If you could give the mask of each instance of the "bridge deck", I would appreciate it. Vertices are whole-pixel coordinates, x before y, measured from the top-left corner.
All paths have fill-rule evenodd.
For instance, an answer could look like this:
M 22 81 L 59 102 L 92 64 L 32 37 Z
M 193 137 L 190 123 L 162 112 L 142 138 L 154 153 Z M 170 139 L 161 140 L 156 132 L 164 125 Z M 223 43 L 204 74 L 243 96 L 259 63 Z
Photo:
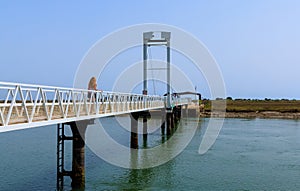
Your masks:
M 160 109 L 165 107 L 165 97 L 153 95 L 154 96 L 146 95 L 111 92 L 107 92 L 79 89 L 31 85 L 0 82 L 0 110 L 0 132 L 54 124 L 72 121 L 76 121 L 124 114 L 134 112 L 156 109 Z M 174 97 L 172 100 L 173 105 L 177 105 L 188 104 L 189 100 L 176 98 Z

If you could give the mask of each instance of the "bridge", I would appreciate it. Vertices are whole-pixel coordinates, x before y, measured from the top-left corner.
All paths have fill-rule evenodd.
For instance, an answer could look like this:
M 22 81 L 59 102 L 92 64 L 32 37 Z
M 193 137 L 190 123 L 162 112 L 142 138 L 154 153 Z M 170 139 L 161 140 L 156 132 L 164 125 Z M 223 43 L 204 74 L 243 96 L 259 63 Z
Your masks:
M 48 125 L 57 125 L 57 190 L 62 190 L 64 183 L 64 177 L 69 176 L 72 180 L 72 187 L 81 189 L 85 187 L 85 150 L 85 143 L 84 139 L 86 130 L 89 124 L 93 123 L 95 119 L 112 116 L 130 114 L 131 118 L 131 134 L 130 147 L 133 149 L 138 149 L 138 118 L 143 117 L 143 139 L 147 140 L 147 119 L 151 110 L 161 110 L 162 118 L 161 133 L 165 134 L 165 125 L 168 137 L 174 128 L 174 122 L 181 117 L 181 106 L 186 106 L 191 103 L 191 99 L 180 96 L 186 94 L 191 94 L 191 92 L 175 93 L 171 94 L 170 71 L 170 32 L 160 32 L 154 36 L 154 32 L 145 32 L 143 35 L 143 90 L 141 94 L 101 91 L 73 88 L 59 87 L 39 85 L 5 82 L 0 82 L 0 133 L 17 130 L 27 129 L 35 127 L 40 127 Z M 147 48 L 151 46 L 157 46 L 160 45 L 167 46 L 167 65 L 166 69 L 167 77 L 167 93 L 161 96 L 155 95 L 148 95 L 147 82 Z M 72 141 L 72 170 L 65 170 L 64 166 L 64 147 L 65 141 Z M 64 130 L 65 125 L 69 125 L 72 132 L 72 136 L 66 136 Z M 197 94 L 200 100 L 201 95 Z
M 0 133 L 9 131 L 36 127 L 70 122 L 94 119 L 105 117 L 125 114 L 165 108 L 166 104 L 166 96 L 148 95 L 115 92 L 101 91 L 97 91 L 82 89 L 68 88 L 47 86 L 27 84 L 16 83 L 0 82 L 0 90 L 2 101 L 0 104 Z M 172 107 L 182 105 L 188 104 L 190 100 L 186 98 L 171 97 Z
M 87 126 L 96 119 L 111 116 L 131 114 L 131 148 L 138 149 L 138 139 L 137 131 L 138 125 L 137 121 L 139 117 L 143 117 L 143 122 L 147 122 L 147 114 L 151 110 L 165 110 L 167 104 L 167 95 L 163 96 L 138 94 L 90 90 L 37 85 L 5 82 L 0 82 L 0 133 L 11 131 L 57 124 L 57 190 L 63 190 L 64 176 L 70 176 L 72 179 L 72 188 L 83 188 L 85 184 L 84 157 L 84 137 Z M 174 112 L 184 105 L 188 105 L 192 100 L 188 98 L 181 98 L 175 94 L 171 94 L 171 106 L 162 120 L 162 134 L 165 130 L 165 120 L 167 123 L 167 133 L 169 136 L 174 124 L 173 120 Z M 64 143 L 69 140 L 73 141 L 72 171 L 68 171 L 64 169 L 64 152 Z M 70 125 L 73 135 L 72 137 L 66 136 L 64 130 L 65 125 Z M 144 139 L 147 139 L 147 123 L 143 124 Z

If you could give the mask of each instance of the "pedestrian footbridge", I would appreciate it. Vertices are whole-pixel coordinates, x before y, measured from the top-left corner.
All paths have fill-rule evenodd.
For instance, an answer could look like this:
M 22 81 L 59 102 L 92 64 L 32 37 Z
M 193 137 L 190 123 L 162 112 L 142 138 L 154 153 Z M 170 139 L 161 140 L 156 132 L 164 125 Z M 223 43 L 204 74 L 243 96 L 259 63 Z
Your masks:
M 58 87 L 5 82 L 0 82 L 0 132 L 4 132 L 9 131 L 62 123 L 99 118 L 149 110 L 162 109 L 166 107 L 166 96 L 148 95 L 103 91 L 97 91 L 82 89 Z M 185 105 L 189 103 L 191 99 L 185 98 L 178 98 L 176 95 L 171 97 L 172 106 Z

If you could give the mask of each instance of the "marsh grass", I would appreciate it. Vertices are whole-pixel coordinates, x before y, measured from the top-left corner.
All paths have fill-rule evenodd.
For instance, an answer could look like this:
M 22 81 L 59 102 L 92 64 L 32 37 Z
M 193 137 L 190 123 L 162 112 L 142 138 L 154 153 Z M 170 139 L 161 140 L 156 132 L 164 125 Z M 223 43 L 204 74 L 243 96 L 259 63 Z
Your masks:
M 244 99 L 246 100 L 226 100 L 226 111 L 229 112 L 262 112 L 266 111 L 283 112 L 300 112 L 300 100 L 248 100 Z M 211 109 L 212 102 L 221 102 L 222 100 L 204 100 L 201 102 L 205 105 L 204 109 L 209 112 Z M 214 104 L 217 105 L 219 104 Z

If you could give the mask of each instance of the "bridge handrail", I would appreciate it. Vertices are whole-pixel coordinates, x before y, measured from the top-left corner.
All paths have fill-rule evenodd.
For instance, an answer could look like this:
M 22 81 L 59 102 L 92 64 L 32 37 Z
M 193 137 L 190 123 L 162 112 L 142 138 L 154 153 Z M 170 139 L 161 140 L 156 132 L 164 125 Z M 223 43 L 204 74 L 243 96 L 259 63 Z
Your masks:
M 67 87 L 49 86 L 45 85 L 29 84 L 22 83 L 6 82 L 0 81 L 0 89 L 15 89 L 15 86 L 21 86 L 26 88 L 23 90 L 36 90 L 33 88 L 43 88 L 56 90 L 55 89 L 70 91 L 69 90 L 77 91 L 92 92 L 99 92 L 110 93 L 126 95 L 147 96 L 148 97 L 162 97 L 158 95 L 147 95 L 132 93 L 117 92 L 107 91 L 103 91 L 97 90 L 99 91 L 93 90 L 84 89 L 78 88 Z
M 38 126 L 38 124 L 48 125 L 57 123 L 58 121 L 63 122 L 78 120 L 89 119 L 108 116 L 128 113 L 147 110 L 163 108 L 165 107 L 165 97 L 156 95 L 146 95 L 130 93 L 125 93 L 106 91 L 98 91 L 92 90 L 50 86 L 17 83 L 5 82 L 0 82 L 0 132 L 7 131 L 7 129 L 22 125 L 33 126 Z M 182 98 L 173 98 L 172 103 L 174 105 L 187 104 L 189 100 Z

